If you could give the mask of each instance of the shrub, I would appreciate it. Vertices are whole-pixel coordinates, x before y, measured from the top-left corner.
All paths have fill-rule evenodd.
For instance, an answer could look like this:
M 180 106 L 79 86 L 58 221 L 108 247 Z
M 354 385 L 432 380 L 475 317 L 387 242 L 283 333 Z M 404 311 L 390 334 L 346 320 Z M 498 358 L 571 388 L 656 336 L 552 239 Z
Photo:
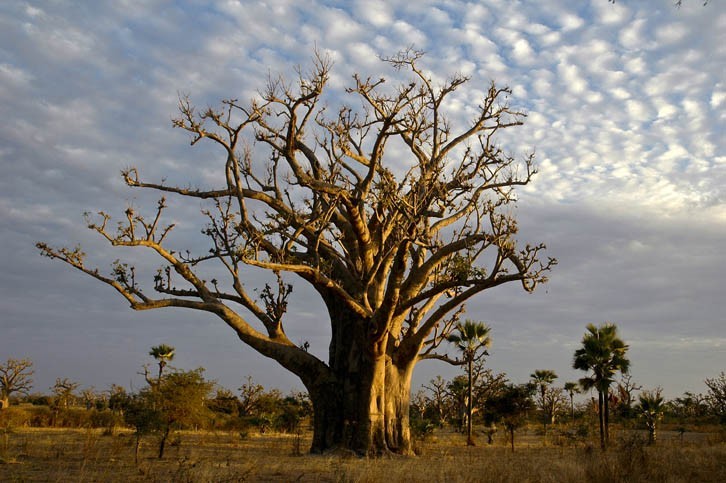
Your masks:
M 29 426 L 31 418 L 31 413 L 24 409 L 15 406 L 11 406 L 8 408 L 0 411 L 0 428 L 7 430 L 11 430 L 18 427 Z

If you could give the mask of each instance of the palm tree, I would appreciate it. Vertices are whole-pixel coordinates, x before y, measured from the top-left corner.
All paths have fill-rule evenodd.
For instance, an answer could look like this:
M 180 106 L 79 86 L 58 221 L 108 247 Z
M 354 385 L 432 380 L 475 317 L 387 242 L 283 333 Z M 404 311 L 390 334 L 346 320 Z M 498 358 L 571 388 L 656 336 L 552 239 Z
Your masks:
M 162 377 L 164 368 L 167 366 L 168 362 L 172 360 L 174 356 L 175 352 L 175 348 L 171 346 L 164 344 L 160 344 L 160 345 L 152 347 L 149 353 L 152 357 L 158 361 L 159 369 L 157 381 L 158 385 L 161 381 Z
M 601 448 L 605 449 L 609 439 L 608 428 L 608 406 L 609 388 L 614 379 L 616 372 L 627 373 L 630 362 L 625 356 L 628 346 L 619 338 L 616 325 L 609 323 L 605 323 L 597 327 L 593 323 L 586 326 L 587 330 L 582 340 L 582 347 L 574 352 L 573 368 L 585 371 L 592 371 L 588 377 L 580 379 L 580 384 L 584 390 L 596 389 L 598 393 L 598 411 L 600 431 Z
M 546 396 L 548 388 L 554 381 L 558 377 L 553 370 L 537 370 L 530 375 L 533 384 L 539 388 L 541 400 L 540 401 L 543 414 L 544 436 L 546 439 L 546 434 L 548 415 L 547 399 Z
M 467 365 L 468 381 L 467 424 L 467 445 L 474 446 L 472 435 L 473 373 L 473 363 L 480 358 L 488 355 L 486 350 L 491 344 L 491 338 L 489 337 L 490 327 L 484 323 L 467 320 L 463 323 L 458 323 L 456 327 L 458 334 L 452 334 L 448 336 L 448 341 L 455 344 L 464 356 L 464 360 Z M 481 349 L 485 349 L 478 354 Z
M 656 426 L 657 422 L 662 416 L 664 409 L 664 399 L 662 395 L 662 389 L 659 387 L 654 390 L 642 392 L 639 396 L 639 403 L 636 409 L 645 420 L 646 425 L 649 431 L 649 436 L 648 440 L 649 444 L 655 444 L 656 440 Z
M 564 386 L 564 390 L 568 393 L 571 401 L 571 419 L 574 424 L 574 394 L 579 392 L 579 384 L 575 382 L 566 382 Z

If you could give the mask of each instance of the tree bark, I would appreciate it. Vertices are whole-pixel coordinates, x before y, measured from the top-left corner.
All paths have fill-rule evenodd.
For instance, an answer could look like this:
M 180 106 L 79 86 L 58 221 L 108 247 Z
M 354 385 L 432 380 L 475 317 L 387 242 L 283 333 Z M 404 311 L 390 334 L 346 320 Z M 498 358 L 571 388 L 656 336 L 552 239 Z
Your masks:
M 141 435 L 137 430 L 135 437 L 135 441 L 134 456 L 135 463 L 138 467 L 139 456 L 141 444 Z
M 410 387 L 413 370 L 413 365 L 402 368 L 398 367 L 389 360 L 386 366 L 385 422 L 386 436 L 386 442 L 388 449 L 400 454 L 413 454 L 409 421 L 410 399 Z
M 604 394 L 603 420 L 604 424 L 604 429 L 605 447 L 609 446 L 609 389 L 607 389 Z
M 600 434 L 600 441 L 601 449 L 605 450 L 605 432 L 604 421 L 603 398 L 603 392 L 598 390 L 598 414 Z
M 170 433 L 170 427 L 166 427 L 162 435 L 160 441 L 159 446 L 158 459 L 162 459 L 164 454 L 166 442 Z
M 656 430 L 655 423 L 649 423 L 647 424 L 649 432 L 648 444 L 653 446 L 656 442 Z
M 0 399 L 0 410 L 6 409 L 9 408 L 10 404 L 9 403 L 9 397 L 7 396 L 5 396 Z
M 393 452 L 401 454 L 412 454 L 412 448 L 409 424 L 410 385 L 414 363 L 397 364 L 388 352 L 387 335 L 377 340 L 371 338 L 368 321 L 360 319 L 338 307 L 328 307 L 334 320 L 329 357 L 330 374 L 322 374 L 315 378 L 307 381 L 302 377 L 312 400 L 314 413 L 312 453 L 322 453 L 337 449 L 350 450 L 361 456 L 376 456 Z
M 468 357 L 468 390 L 467 413 L 467 446 L 473 446 L 475 445 L 472 434 L 473 422 L 472 423 L 473 387 L 473 358 L 471 354 Z

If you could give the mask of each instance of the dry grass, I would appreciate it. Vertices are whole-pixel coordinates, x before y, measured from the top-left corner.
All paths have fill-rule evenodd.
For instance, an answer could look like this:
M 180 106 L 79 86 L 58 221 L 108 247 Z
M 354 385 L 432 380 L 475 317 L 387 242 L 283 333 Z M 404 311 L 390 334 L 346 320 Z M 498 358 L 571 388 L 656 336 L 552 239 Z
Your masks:
M 230 481 L 381 482 L 420 481 L 471 482 L 485 481 L 508 482 L 681 482 L 726 482 L 726 443 L 722 434 L 703 435 L 682 440 L 672 435 L 655 447 L 645 446 L 640 435 L 633 433 L 621 434 L 615 447 L 604 453 L 589 444 L 559 445 L 554 437 L 548 446 L 542 446 L 541 437 L 532 434 L 521 437 L 515 452 L 511 453 L 503 440 L 489 446 L 482 441 L 478 447 L 466 447 L 463 436 L 448 432 L 438 433 L 421 444 L 422 455 L 414 458 L 399 457 L 375 459 L 362 459 L 343 455 L 295 456 L 295 437 L 287 435 L 252 435 L 245 437 L 229 433 L 184 433 L 176 435 L 164 460 L 155 459 L 154 441 L 149 437 L 143 446 L 139 465 L 134 464 L 134 436 L 127 432 L 104 437 L 99 430 L 18 429 L 13 432 L 0 435 L 0 481 L 125 481 Z M 303 435 L 302 447 L 309 445 L 309 435 Z

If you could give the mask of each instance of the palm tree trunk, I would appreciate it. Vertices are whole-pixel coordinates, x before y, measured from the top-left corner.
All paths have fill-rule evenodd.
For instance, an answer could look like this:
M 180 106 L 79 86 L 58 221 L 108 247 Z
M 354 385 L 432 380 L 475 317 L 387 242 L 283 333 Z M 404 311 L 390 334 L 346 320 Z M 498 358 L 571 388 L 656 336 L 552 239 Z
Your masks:
M 603 395 L 602 391 L 598 390 L 598 414 L 600 434 L 600 441 L 601 449 L 605 450 L 605 433 L 604 422 L 603 399 Z
M 544 385 L 541 388 L 542 407 L 543 415 L 543 439 L 546 444 L 547 431 L 547 427 L 548 411 L 546 397 L 546 389 Z
M 470 355 L 468 358 L 468 389 L 467 420 L 467 446 L 474 446 L 475 444 L 472 437 L 472 425 L 473 383 L 473 370 L 472 366 L 473 362 L 473 357 Z
M 603 418 L 604 422 L 604 426 L 605 446 L 609 445 L 609 387 L 604 394 L 604 411 Z

